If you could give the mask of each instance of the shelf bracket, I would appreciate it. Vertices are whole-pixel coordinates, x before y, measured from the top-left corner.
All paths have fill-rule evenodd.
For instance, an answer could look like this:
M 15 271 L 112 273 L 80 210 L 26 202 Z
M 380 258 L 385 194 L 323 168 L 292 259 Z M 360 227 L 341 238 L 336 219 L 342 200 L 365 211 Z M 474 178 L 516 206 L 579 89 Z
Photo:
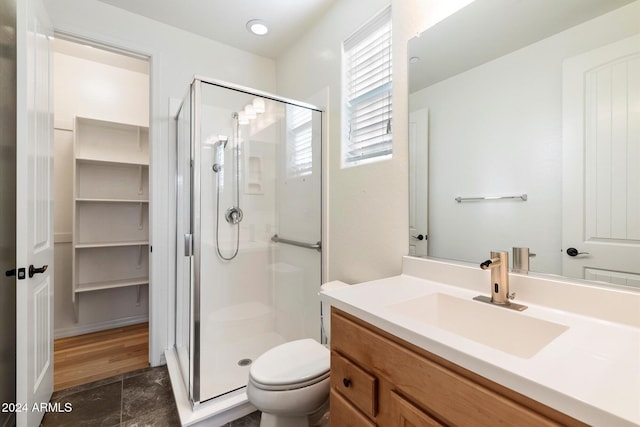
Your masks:
M 143 202 L 139 203 L 139 221 L 138 228 L 139 230 L 143 230 L 144 213 L 143 206 Z
M 138 195 L 142 195 L 144 191 L 143 184 L 143 167 L 141 164 L 139 167 L 139 170 Z
M 137 265 L 136 269 L 140 269 L 142 265 L 143 249 L 143 245 L 139 245 L 139 251 Z
M 138 285 L 137 288 L 137 293 L 136 306 L 140 306 L 141 304 L 141 291 L 142 285 Z

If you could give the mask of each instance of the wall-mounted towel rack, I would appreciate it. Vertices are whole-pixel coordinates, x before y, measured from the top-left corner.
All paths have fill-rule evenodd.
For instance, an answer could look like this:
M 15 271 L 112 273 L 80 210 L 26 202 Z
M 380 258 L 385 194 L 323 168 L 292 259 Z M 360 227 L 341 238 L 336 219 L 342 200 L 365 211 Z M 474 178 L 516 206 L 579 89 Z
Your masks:
M 314 244 L 307 243 L 281 238 L 276 234 L 270 240 L 277 243 L 282 243 L 300 247 L 309 249 L 313 249 L 321 251 L 321 242 L 319 241 Z
M 527 194 L 521 194 L 519 195 L 493 196 L 489 196 L 467 197 L 463 197 L 459 196 L 455 198 L 455 201 L 459 203 L 463 202 L 476 201 L 494 200 L 515 199 L 519 199 L 526 202 L 528 198 Z

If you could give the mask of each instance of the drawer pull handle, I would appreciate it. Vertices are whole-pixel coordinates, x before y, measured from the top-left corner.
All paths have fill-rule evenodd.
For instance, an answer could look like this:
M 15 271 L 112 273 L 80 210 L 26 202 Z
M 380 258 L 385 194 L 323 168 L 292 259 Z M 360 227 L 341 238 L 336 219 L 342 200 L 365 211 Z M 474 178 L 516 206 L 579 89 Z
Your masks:
M 343 385 L 347 388 L 349 388 L 351 385 L 351 380 L 348 378 L 343 378 Z

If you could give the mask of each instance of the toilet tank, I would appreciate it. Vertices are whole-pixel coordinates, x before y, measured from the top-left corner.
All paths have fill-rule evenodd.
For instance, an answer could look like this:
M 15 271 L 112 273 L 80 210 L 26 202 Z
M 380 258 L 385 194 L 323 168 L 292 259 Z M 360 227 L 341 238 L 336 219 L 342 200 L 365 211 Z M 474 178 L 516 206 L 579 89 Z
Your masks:
M 321 302 L 321 323 L 323 335 L 324 335 L 322 343 L 328 346 L 330 338 L 330 323 L 331 305 L 326 302 Z M 334 289 L 345 287 L 350 285 L 340 281 L 330 281 L 332 282 L 327 282 L 321 285 L 321 291 L 329 290 Z

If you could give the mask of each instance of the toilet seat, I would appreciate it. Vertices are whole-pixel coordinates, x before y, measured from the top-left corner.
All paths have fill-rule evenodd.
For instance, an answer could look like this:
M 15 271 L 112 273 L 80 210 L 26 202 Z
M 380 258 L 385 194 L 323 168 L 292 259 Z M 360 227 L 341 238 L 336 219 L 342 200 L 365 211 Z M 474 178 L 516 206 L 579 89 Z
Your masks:
M 302 339 L 280 345 L 269 350 L 255 360 L 250 369 L 249 379 L 258 389 L 279 391 L 297 389 L 309 386 L 324 380 L 329 377 L 330 361 L 330 351 L 313 339 Z

